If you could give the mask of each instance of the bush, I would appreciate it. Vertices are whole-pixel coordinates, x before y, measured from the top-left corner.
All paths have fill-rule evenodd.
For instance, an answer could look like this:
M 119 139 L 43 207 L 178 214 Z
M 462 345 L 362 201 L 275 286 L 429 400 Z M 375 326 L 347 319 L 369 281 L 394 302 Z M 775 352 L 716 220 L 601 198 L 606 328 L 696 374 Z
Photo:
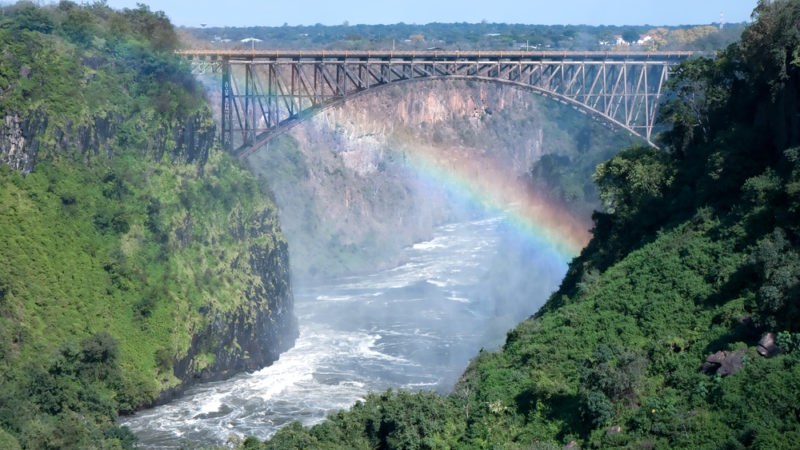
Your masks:
M 786 233 L 781 228 L 776 228 L 771 234 L 761 240 L 750 258 L 750 262 L 757 267 L 758 281 L 760 285 L 756 295 L 758 310 L 757 320 L 765 326 L 772 329 L 786 329 L 792 331 L 800 331 L 800 255 L 786 237 Z
M 21 447 L 17 439 L 12 435 L 0 427 L 0 448 L 8 450 L 21 450 Z
M 580 388 L 583 398 L 581 411 L 585 421 L 595 429 L 606 424 L 612 416 L 614 405 L 618 402 L 624 400 L 630 405 L 636 402 L 636 389 L 647 365 L 647 357 L 615 347 L 599 344 L 591 356 L 585 360 L 580 368 Z
M 84 46 L 91 44 L 94 38 L 96 26 L 93 16 L 90 12 L 79 7 L 74 7 L 69 9 L 66 17 L 61 24 L 61 28 L 68 39 L 77 44 Z

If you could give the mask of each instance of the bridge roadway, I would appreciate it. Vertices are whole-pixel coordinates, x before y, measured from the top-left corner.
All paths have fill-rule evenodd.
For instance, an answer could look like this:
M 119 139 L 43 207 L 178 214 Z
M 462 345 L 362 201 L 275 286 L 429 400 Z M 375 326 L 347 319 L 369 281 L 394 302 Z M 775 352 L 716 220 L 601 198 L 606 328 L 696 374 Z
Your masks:
M 578 61 L 660 61 L 664 60 L 679 61 L 694 56 L 696 52 L 683 51 L 665 52 L 631 52 L 587 51 L 583 52 L 569 51 L 452 51 L 445 50 L 428 51 L 384 51 L 322 50 L 313 51 L 297 50 L 206 50 L 177 50 L 176 54 L 192 58 L 217 58 L 235 61 L 251 61 L 258 60 L 273 61 L 282 59 L 289 60 L 345 60 L 420 61 L 424 60 L 447 61 L 505 60 L 516 61 L 559 61 L 563 60 Z
M 196 73 L 214 72 L 222 74 L 221 140 L 224 147 L 242 159 L 274 137 L 321 110 L 368 90 L 400 82 L 430 79 L 470 79 L 510 84 L 559 101 L 611 126 L 624 129 L 650 143 L 662 94 L 662 88 L 673 66 L 696 54 L 692 52 L 451 51 L 441 50 L 423 51 L 281 50 L 182 50 L 175 52 L 190 61 Z

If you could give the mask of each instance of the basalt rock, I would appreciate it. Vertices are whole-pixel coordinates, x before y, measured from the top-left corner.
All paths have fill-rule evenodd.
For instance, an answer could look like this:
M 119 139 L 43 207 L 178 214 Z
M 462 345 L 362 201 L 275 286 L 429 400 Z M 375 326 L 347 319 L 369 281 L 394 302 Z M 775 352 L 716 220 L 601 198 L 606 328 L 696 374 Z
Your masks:
M 140 130 L 146 126 L 114 112 L 94 116 L 85 123 L 77 124 L 69 120 L 55 124 L 46 113 L 37 110 L 24 117 L 18 113 L 8 113 L 0 124 L 0 164 L 5 164 L 24 174 L 33 170 L 37 161 L 47 157 L 59 158 L 66 157 L 85 161 L 89 166 L 93 157 L 112 158 L 116 152 L 123 148 L 135 148 L 140 150 L 147 159 L 160 160 L 166 153 L 171 161 L 196 164 L 201 170 L 207 159 L 215 138 L 215 126 L 208 110 L 199 111 L 184 118 L 158 124 L 145 142 L 127 142 L 125 133 L 120 132 L 124 124 Z
M 36 137 L 44 133 L 47 127 L 47 116 L 35 113 L 24 119 L 17 114 L 6 115 L 0 128 L 0 164 L 7 164 L 13 169 L 25 173 L 30 172 L 33 168 L 39 149 L 40 142 Z
M 776 335 L 772 332 L 767 332 L 761 339 L 758 344 L 757 350 L 760 355 L 768 358 L 776 355 L 780 352 L 780 348 L 776 345 L 775 341 Z
M 737 372 L 742 368 L 743 364 L 742 357 L 746 354 L 746 349 L 740 349 L 734 351 L 727 354 L 721 365 L 717 371 L 717 373 L 724 377 L 733 374 Z
M 260 283 L 249 286 L 245 294 L 247 302 L 232 312 L 217 312 L 204 331 L 195 334 L 187 354 L 174 363 L 173 374 L 182 382 L 177 386 L 162 392 L 153 404 L 164 403 L 179 395 L 189 386 L 198 382 L 221 380 L 243 371 L 254 371 L 270 365 L 277 360 L 280 354 L 293 346 L 298 334 L 297 322 L 293 314 L 293 296 L 290 282 L 288 248 L 285 241 L 276 239 L 266 246 L 254 246 L 250 248 L 250 268 L 260 279 Z M 275 236 L 279 231 L 273 227 L 272 222 L 265 212 L 251 219 L 261 223 L 256 227 L 250 227 L 251 238 L 261 235 Z
M 711 375 L 718 374 L 724 377 L 738 372 L 743 366 L 743 357 L 747 351 L 746 349 L 740 349 L 730 352 L 718 351 L 708 356 L 706 360 L 701 367 L 701 371 L 706 374 Z
M 711 375 L 715 374 L 719 368 L 726 357 L 725 352 L 719 351 L 708 356 L 706 360 L 701 367 L 701 371 L 706 374 Z

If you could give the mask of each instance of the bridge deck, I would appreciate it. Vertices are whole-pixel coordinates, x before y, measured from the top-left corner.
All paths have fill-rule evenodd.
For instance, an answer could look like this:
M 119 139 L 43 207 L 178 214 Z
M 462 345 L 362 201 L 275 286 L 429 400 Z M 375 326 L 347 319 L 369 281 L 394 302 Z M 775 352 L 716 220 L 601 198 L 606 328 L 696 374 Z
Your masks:
M 258 60 L 274 61 L 281 60 L 367 60 L 402 61 L 426 60 L 441 61 L 507 60 L 520 61 L 626 61 L 662 61 L 666 60 L 675 61 L 687 59 L 698 52 L 681 51 L 671 52 L 607 52 L 589 51 L 583 52 L 561 51 L 542 51 L 538 52 L 522 51 L 372 51 L 330 50 L 316 51 L 281 50 L 212 50 L 180 50 L 175 53 L 190 58 L 202 58 L 249 61 Z

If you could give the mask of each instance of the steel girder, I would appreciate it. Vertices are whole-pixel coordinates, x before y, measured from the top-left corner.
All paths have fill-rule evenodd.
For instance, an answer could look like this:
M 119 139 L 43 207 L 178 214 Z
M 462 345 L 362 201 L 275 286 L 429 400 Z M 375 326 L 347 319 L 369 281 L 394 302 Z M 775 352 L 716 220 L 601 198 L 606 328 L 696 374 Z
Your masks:
M 222 74 L 222 118 L 221 142 L 226 149 L 242 158 L 262 145 L 274 136 L 324 108 L 367 90 L 395 83 L 416 80 L 457 78 L 482 80 L 513 84 L 558 100 L 607 123 L 624 128 L 650 142 L 653 132 L 664 83 L 668 79 L 671 67 L 689 55 L 657 57 L 647 53 L 648 58 L 609 54 L 602 58 L 587 53 L 585 58 L 510 58 L 474 56 L 470 58 L 439 59 L 430 56 L 398 59 L 388 58 L 327 58 L 317 57 L 267 58 L 199 57 L 195 55 L 190 59 L 195 72 L 217 72 Z

